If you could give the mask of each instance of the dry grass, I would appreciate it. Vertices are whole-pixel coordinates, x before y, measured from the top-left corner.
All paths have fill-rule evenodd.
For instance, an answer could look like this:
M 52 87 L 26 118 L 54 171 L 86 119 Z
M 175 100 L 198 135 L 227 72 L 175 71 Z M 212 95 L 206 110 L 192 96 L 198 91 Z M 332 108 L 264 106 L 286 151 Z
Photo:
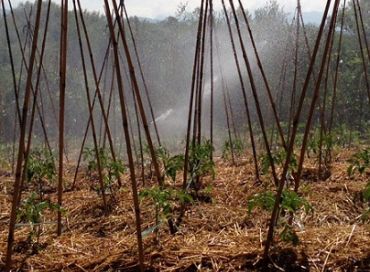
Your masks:
M 204 183 L 212 185 L 212 203 L 197 202 L 188 208 L 180 232 L 173 236 L 169 234 L 166 225 L 160 229 L 160 244 L 156 243 L 152 234 L 144 238 L 147 266 L 154 271 L 257 271 L 256 265 L 262 253 L 269 215 L 264 212 L 258 212 L 248 215 L 247 210 L 248 197 L 263 190 L 263 186 L 257 187 L 253 184 L 252 165 L 247 161 L 236 167 L 220 161 L 217 165 L 217 178 L 213 181 L 207 179 Z M 101 201 L 95 193 L 89 189 L 88 181 L 81 176 L 79 182 L 77 191 L 64 193 L 65 208 L 67 212 L 64 224 L 65 228 L 62 237 L 55 237 L 55 218 L 47 214 L 40 243 L 46 247 L 35 254 L 31 254 L 30 249 L 20 247 L 26 239 L 29 231 L 28 227 L 16 228 L 16 246 L 19 253 L 15 253 L 14 264 L 22 271 L 137 271 L 136 252 L 136 240 L 132 198 L 128 185 L 127 176 L 125 188 L 120 190 L 111 204 L 112 210 L 108 216 L 104 216 Z M 302 186 L 302 193 L 314 207 L 314 213 L 309 215 L 302 213 L 296 217 L 295 227 L 301 242 L 296 248 L 277 239 L 271 256 L 272 262 L 270 271 L 370 271 L 370 225 L 362 222 L 359 218 L 364 208 L 357 198 L 358 193 L 365 187 L 367 177 L 347 178 L 346 173 L 348 153 L 343 152 L 336 158 L 330 179 L 324 182 L 306 180 Z M 9 193 L 13 179 L 4 176 L 0 181 L 0 258 L 3 262 L 6 245 L 8 217 L 11 197 Z M 147 201 L 141 204 L 143 223 L 143 230 L 153 225 L 154 215 L 153 208 Z M 362 263 L 364 270 L 355 270 Z M 265 176 L 265 183 L 270 184 L 269 177 Z

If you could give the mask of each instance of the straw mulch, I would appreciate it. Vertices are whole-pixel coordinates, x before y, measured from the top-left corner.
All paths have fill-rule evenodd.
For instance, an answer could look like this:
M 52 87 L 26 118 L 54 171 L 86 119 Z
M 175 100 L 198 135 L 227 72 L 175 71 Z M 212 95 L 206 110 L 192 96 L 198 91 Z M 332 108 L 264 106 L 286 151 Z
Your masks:
M 188 207 L 181 229 L 176 235 L 170 235 L 165 224 L 160 227 L 158 243 L 153 233 L 144 237 L 146 265 L 149 271 L 257 271 L 263 250 L 263 245 L 266 234 L 269 214 L 259 210 L 248 216 L 247 209 L 248 198 L 254 194 L 263 191 L 265 186 L 257 186 L 253 184 L 253 166 L 248 160 L 235 167 L 220 161 L 217 165 L 217 175 L 215 180 L 205 179 L 205 185 L 212 185 L 211 196 L 213 202 L 196 202 Z M 62 237 L 56 237 L 55 215 L 50 214 L 46 215 L 38 250 L 32 250 L 26 241 L 29 230 L 28 226 L 17 227 L 14 261 L 14 266 L 21 271 L 137 271 L 137 250 L 132 199 L 127 176 L 125 185 L 110 203 L 111 210 L 108 216 L 104 215 L 101 198 L 89 188 L 89 182 L 81 175 L 78 185 L 78 190 L 64 193 L 65 210 L 64 231 Z M 325 181 L 305 180 L 302 185 L 302 193 L 315 209 L 312 214 L 299 213 L 296 217 L 294 225 L 301 243 L 295 247 L 279 240 L 278 233 L 271 255 L 270 271 L 370 271 L 370 223 L 362 222 L 360 217 L 366 205 L 360 201 L 358 196 L 368 180 L 366 176 L 349 179 L 346 174 L 346 160 L 349 156 L 345 154 L 337 157 L 333 167 L 331 177 Z M 10 192 L 12 177 L 1 177 L 0 186 L 0 271 L 4 261 L 11 196 Z M 141 205 L 142 219 L 142 229 L 145 230 L 154 224 L 154 207 L 149 201 L 142 201 Z M 269 177 L 265 176 L 264 184 L 270 184 Z M 51 195 L 51 200 L 55 200 L 55 195 Z

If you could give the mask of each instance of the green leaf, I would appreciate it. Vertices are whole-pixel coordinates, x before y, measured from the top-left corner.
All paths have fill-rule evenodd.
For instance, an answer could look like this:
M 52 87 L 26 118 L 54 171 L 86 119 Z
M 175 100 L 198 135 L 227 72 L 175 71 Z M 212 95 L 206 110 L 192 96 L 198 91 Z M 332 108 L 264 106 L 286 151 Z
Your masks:
M 259 194 L 254 195 L 248 202 L 248 212 L 250 215 L 252 211 L 256 208 L 260 208 L 264 210 L 271 211 L 272 211 L 275 204 L 275 194 L 272 192 L 267 191 Z
M 280 235 L 281 240 L 285 242 L 289 242 L 296 246 L 299 244 L 299 238 L 293 228 L 288 225 L 286 225 Z

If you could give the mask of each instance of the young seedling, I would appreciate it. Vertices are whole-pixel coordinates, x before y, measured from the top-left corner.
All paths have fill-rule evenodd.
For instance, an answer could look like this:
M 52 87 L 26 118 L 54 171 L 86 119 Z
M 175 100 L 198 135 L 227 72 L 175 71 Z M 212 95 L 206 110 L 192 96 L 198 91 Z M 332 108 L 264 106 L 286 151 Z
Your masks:
M 112 157 L 108 155 L 110 153 L 102 147 L 99 151 L 99 157 L 103 174 L 104 188 L 105 191 L 109 190 L 113 195 L 113 191 L 112 187 L 114 183 L 118 181 L 119 176 L 124 173 L 125 173 L 126 169 L 122 160 L 118 160 L 114 161 Z M 93 179 L 93 175 L 97 170 L 97 163 L 94 149 L 85 148 L 83 155 L 83 159 L 87 164 L 87 176 L 91 179 Z M 101 193 L 101 188 L 93 187 L 93 189 L 99 193 Z
M 272 157 L 275 164 L 275 165 L 280 167 L 282 169 L 286 160 L 286 152 L 283 148 L 278 148 L 272 153 Z M 270 165 L 270 160 L 267 154 L 263 154 L 260 158 L 261 172 L 263 174 L 267 174 L 270 168 L 271 164 Z M 298 165 L 297 158 L 295 154 L 293 154 L 289 165 L 289 169 L 287 175 L 288 176 L 293 176 L 293 174 L 297 171 Z
M 173 228 L 173 213 L 176 203 L 181 204 L 179 205 L 186 204 L 194 202 L 193 201 L 192 197 L 188 194 L 178 190 L 167 188 L 161 188 L 155 185 L 154 187 L 147 189 L 142 190 L 138 196 L 142 199 L 150 199 L 155 207 L 155 226 L 149 229 L 146 233 L 156 232 L 158 241 L 158 230 L 163 222 L 168 222 L 170 227 Z M 170 229 L 171 233 L 175 233 L 174 229 Z
M 39 248 L 39 244 L 41 233 L 42 235 L 44 213 L 48 210 L 53 212 L 61 210 L 58 204 L 54 204 L 48 200 L 44 201 L 40 200 L 36 194 L 37 193 L 32 193 L 28 198 L 23 201 L 18 209 L 17 214 L 17 221 L 20 224 L 28 224 L 30 228 L 30 232 L 27 240 L 32 247 L 33 252 L 38 252 Z
M 353 155 L 349 161 L 350 163 L 349 167 L 347 169 L 347 173 L 349 177 L 353 177 L 356 172 L 357 172 L 361 175 L 365 174 L 366 172 L 370 167 L 370 149 L 365 149 Z M 365 221 L 369 220 L 370 216 L 370 182 L 368 182 L 364 190 L 361 192 L 362 196 L 362 201 L 368 204 L 368 208 L 366 209 L 365 210 L 361 217 L 362 220 Z
M 156 153 L 158 160 L 162 163 L 164 171 L 163 172 L 163 176 L 165 176 L 171 178 L 174 183 L 176 180 L 177 172 L 182 170 L 184 165 L 184 157 L 182 154 L 178 155 L 171 156 L 168 150 L 161 146 L 156 151 Z
M 37 188 L 40 200 L 43 200 L 44 190 L 45 185 L 52 185 L 50 184 L 54 179 L 56 174 L 55 170 L 54 159 L 53 155 L 46 149 L 37 149 L 32 151 L 28 159 L 26 174 L 26 180 Z
M 285 242 L 290 242 L 294 245 L 298 245 L 299 241 L 298 237 L 293 228 L 289 223 L 288 214 L 295 213 L 302 210 L 306 213 L 312 212 L 313 210 L 312 206 L 310 205 L 308 201 L 293 191 L 289 190 L 285 190 L 282 195 L 282 200 L 280 206 L 280 211 L 282 215 L 280 218 L 280 222 L 276 222 L 284 229 L 280 233 L 280 239 Z M 255 195 L 249 199 L 248 204 L 248 213 L 251 214 L 253 210 L 257 208 L 270 212 L 273 210 L 275 202 L 276 197 L 275 193 L 269 191 L 268 191 Z
M 201 180 L 203 176 L 210 175 L 215 176 L 215 164 L 212 158 L 213 147 L 210 142 L 211 141 L 207 140 L 200 144 L 193 144 L 190 150 L 189 163 L 189 168 L 188 166 L 190 179 L 188 182 L 187 190 L 191 187 L 194 189 L 196 194 L 198 193 L 201 188 Z

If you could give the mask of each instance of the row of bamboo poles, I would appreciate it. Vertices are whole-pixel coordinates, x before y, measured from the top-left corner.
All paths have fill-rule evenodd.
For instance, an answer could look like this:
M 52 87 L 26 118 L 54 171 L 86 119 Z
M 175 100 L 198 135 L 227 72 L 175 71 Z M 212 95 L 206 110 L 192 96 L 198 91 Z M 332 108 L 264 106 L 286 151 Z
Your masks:
M 244 105 L 249 138 L 252 151 L 256 186 L 261 182 L 258 158 L 257 135 L 251 115 L 251 107 L 256 109 L 258 128 L 262 135 L 263 147 L 269 159 L 273 181 L 276 187 L 276 201 L 271 217 L 264 250 L 264 261 L 268 258 L 280 209 L 280 203 L 291 159 L 294 154 L 299 123 L 304 123 L 303 141 L 299 151 L 298 169 L 294 177 L 294 189 L 298 193 L 310 133 L 314 122 L 313 118 L 318 105 L 320 110 L 320 145 L 319 164 L 320 174 L 330 163 L 330 150 L 325 155 L 322 148 L 324 136 L 332 134 L 342 47 L 346 0 L 328 0 L 313 49 L 309 44 L 299 0 L 290 29 L 292 35 L 288 37 L 284 59 L 281 65 L 280 79 L 274 95 L 272 85 L 262 63 L 250 23 L 241 0 L 229 0 L 229 6 L 221 0 L 223 14 L 226 22 L 229 39 Z M 64 130 L 66 83 L 68 77 L 67 64 L 69 27 L 76 27 L 89 115 L 77 162 L 73 183 L 70 190 L 74 190 L 83 153 L 88 137 L 92 136 L 103 205 L 108 213 L 108 197 L 104 189 L 103 173 L 99 153 L 100 147 L 108 145 L 113 160 L 118 161 L 112 129 L 109 122 L 110 118 L 121 121 L 129 169 L 135 216 L 139 263 L 141 271 L 145 271 L 145 260 L 143 244 L 135 155 L 141 166 L 141 180 L 145 184 L 143 149 L 144 141 L 148 145 L 157 183 L 161 188 L 165 187 L 155 149 L 162 145 L 148 86 L 140 59 L 136 42 L 124 1 L 119 2 L 104 0 L 105 13 L 109 30 L 109 38 L 101 70 L 97 67 L 80 0 L 72 0 L 74 23 L 68 21 L 69 0 L 61 0 L 59 64 L 59 117 L 53 103 L 53 116 L 59 123 L 58 156 L 58 205 L 63 206 L 64 178 L 63 174 L 66 160 Z M 22 43 L 12 6 L 9 0 L 10 14 L 16 33 L 19 49 L 22 55 L 21 73 L 27 74 L 23 102 L 20 98 L 21 84 L 17 79 L 10 38 L 8 16 L 5 10 L 5 0 L 1 0 L 16 103 L 14 130 L 19 130 L 18 147 L 13 147 L 15 175 L 14 190 L 10 217 L 5 271 L 11 271 L 16 219 L 32 143 L 32 133 L 37 115 L 42 125 L 45 144 L 51 153 L 51 147 L 45 123 L 45 116 L 40 81 L 48 81 L 43 64 L 49 23 L 51 0 L 44 4 L 42 0 L 36 0 L 36 14 L 33 24 L 33 30 L 28 33 L 28 41 Z M 193 145 L 201 143 L 203 137 L 208 134 L 213 146 L 214 140 L 214 126 L 215 62 L 221 77 L 221 89 L 229 142 L 242 137 L 237 129 L 230 90 L 224 77 L 220 59 L 221 52 L 217 29 L 215 29 L 213 0 L 201 0 L 194 55 L 187 123 L 182 190 L 186 191 L 188 187 L 189 154 Z M 358 42 L 360 48 L 368 96 L 370 104 L 370 91 L 367 64 L 370 60 L 369 47 L 359 0 L 353 0 Z M 204 113 L 204 86 L 207 57 L 211 86 L 209 125 L 209 134 L 201 130 Z M 299 70 L 298 59 L 302 35 L 305 42 L 304 46 L 309 64 L 301 90 L 297 80 Z M 282 99 L 289 96 L 291 109 L 289 115 L 288 131 L 284 131 L 281 123 Z M 286 155 L 283 169 L 279 172 L 272 155 L 275 145 L 285 149 Z M 266 96 L 273 127 L 270 136 L 261 104 L 262 93 Z M 102 89 L 101 84 L 110 73 L 108 107 Z M 168 222 L 174 233 L 181 223 L 186 210 L 184 205 L 176 222 Z M 256 60 L 259 74 L 263 81 L 263 91 L 256 83 L 256 73 L 250 64 Z M 62 213 L 58 210 L 56 234 L 61 235 L 63 230 Z M 292 64 L 294 68 L 292 87 L 288 86 L 287 71 Z M 294 57 L 291 64 L 287 56 L 292 40 L 294 44 Z M 328 101 L 329 91 L 328 82 L 332 76 L 333 84 L 331 106 Z M 46 7 L 44 30 L 40 29 L 42 9 Z M 309 100 L 309 112 L 303 121 L 304 103 Z M 121 116 L 117 116 L 114 104 L 117 94 Z M 243 33 L 248 33 L 248 40 L 252 46 L 250 55 Z M 336 27 L 339 23 L 339 44 L 335 47 Z M 155 141 L 153 139 L 148 120 L 153 121 Z M 97 128 L 96 111 L 100 114 L 101 128 Z M 29 58 L 25 53 L 26 44 L 31 41 Z M 138 133 L 139 147 L 134 143 L 134 130 Z M 308 95 L 309 86 L 314 86 L 313 96 Z M 134 104 L 134 114 L 129 112 L 129 103 Z M 91 87 L 88 70 L 92 72 L 93 82 Z M 233 165 L 237 161 L 231 147 Z M 48 98 L 52 101 L 50 89 L 47 89 Z M 335 55 L 334 70 L 330 64 Z M 235 1 L 240 8 L 241 14 L 237 11 Z M 118 185 L 122 187 L 122 181 L 118 178 Z M 340 14 L 340 2 L 344 5 Z M 291 92 L 287 95 L 285 90 L 290 88 Z M 149 110 L 147 114 L 145 104 Z

